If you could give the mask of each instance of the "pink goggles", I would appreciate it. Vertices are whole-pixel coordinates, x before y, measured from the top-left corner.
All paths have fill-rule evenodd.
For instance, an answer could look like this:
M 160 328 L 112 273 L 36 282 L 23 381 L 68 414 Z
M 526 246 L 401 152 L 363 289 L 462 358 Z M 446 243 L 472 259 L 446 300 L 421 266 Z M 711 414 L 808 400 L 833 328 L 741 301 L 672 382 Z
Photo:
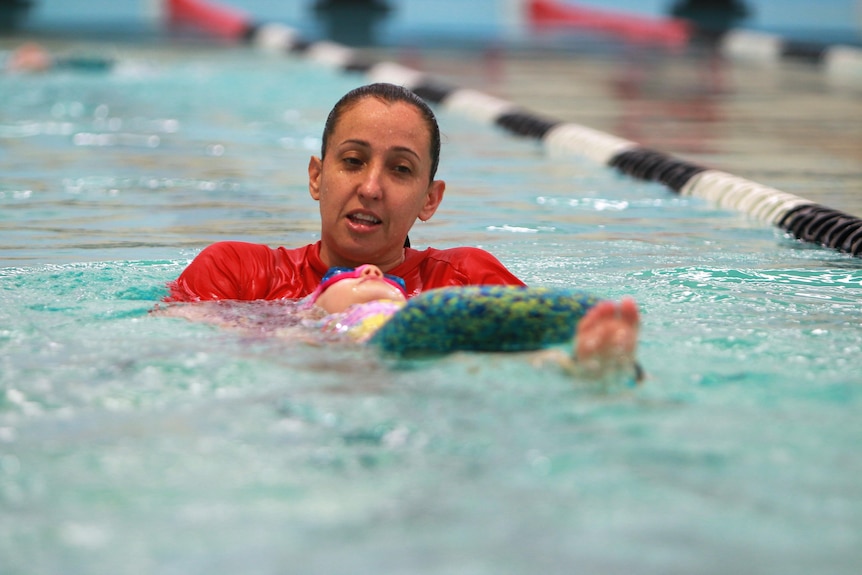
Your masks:
M 355 279 L 363 277 L 365 271 L 369 266 L 366 264 L 355 268 L 343 267 L 331 267 L 323 277 L 319 285 L 311 295 L 310 300 L 312 303 L 330 286 L 339 281 L 346 279 Z M 389 274 L 383 274 L 381 280 L 391 285 L 399 290 L 406 298 L 407 294 L 406 285 L 402 277 Z

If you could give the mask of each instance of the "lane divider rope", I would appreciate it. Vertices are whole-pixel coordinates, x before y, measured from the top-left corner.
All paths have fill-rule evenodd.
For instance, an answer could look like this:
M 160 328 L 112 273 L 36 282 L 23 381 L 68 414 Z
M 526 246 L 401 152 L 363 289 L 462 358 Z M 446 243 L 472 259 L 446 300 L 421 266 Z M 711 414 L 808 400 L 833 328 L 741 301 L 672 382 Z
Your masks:
M 831 79 L 862 79 L 862 48 L 846 45 L 834 45 L 812 42 L 806 42 L 786 39 L 776 35 L 763 32 L 739 29 L 727 31 L 718 44 L 720 53 L 734 59 L 764 62 L 793 61 L 806 62 L 822 68 Z
M 529 0 L 526 4 L 526 16 L 531 26 L 537 30 L 590 30 L 631 43 L 646 45 L 662 46 L 673 50 L 703 40 L 715 44 L 716 51 L 726 57 L 772 63 L 784 60 L 808 63 L 823 68 L 831 79 L 862 79 L 862 48 L 855 46 L 786 39 L 770 33 L 738 28 L 732 28 L 724 32 L 702 30 L 688 20 L 675 17 L 651 17 L 552 0 Z

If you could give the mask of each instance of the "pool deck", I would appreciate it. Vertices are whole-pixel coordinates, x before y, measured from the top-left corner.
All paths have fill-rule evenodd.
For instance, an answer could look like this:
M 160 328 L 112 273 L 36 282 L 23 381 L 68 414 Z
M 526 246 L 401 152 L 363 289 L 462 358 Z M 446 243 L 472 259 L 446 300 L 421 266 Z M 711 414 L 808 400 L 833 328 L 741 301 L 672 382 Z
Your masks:
M 862 216 L 862 78 L 830 75 L 821 68 L 802 62 L 751 62 L 699 54 L 665 55 L 636 50 L 597 54 L 592 50 L 508 50 L 497 48 L 472 53 L 410 50 L 381 55 L 462 88 L 471 88 L 519 105 L 537 116 L 578 124 L 623 138 L 654 150 L 710 168 L 721 170 L 857 216 Z

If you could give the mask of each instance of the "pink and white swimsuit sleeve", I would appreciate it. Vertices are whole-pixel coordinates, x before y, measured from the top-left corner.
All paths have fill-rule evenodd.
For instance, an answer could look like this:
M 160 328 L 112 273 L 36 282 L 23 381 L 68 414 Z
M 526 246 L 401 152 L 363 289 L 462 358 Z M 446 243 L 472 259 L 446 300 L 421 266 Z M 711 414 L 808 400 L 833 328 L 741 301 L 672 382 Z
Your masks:
M 343 312 L 329 315 L 323 319 L 322 330 L 326 333 L 346 334 L 352 339 L 359 342 L 364 342 L 369 338 L 399 310 L 403 307 L 405 302 L 392 300 L 378 300 L 370 302 L 351 306 Z

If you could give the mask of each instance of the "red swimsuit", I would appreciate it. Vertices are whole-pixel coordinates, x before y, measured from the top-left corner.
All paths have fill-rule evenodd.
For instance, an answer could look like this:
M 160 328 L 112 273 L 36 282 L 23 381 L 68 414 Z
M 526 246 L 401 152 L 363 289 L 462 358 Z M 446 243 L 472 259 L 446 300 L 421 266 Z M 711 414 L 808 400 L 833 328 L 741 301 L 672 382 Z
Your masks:
M 230 241 L 211 244 L 195 258 L 176 280 L 169 283 L 170 294 L 164 300 L 179 302 L 231 299 L 238 300 L 270 300 L 286 298 L 298 299 L 314 291 L 329 267 L 319 258 L 320 242 L 295 249 L 271 248 L 267 245 Z M 404 278 L 410 297 L 431 288 L 470 285 L 525 285 L 491 254 L 478 248 L 460 247 L 442 250 L 430 248 L 421 251 L 405 247 L 405 261 L 387 273 Z

